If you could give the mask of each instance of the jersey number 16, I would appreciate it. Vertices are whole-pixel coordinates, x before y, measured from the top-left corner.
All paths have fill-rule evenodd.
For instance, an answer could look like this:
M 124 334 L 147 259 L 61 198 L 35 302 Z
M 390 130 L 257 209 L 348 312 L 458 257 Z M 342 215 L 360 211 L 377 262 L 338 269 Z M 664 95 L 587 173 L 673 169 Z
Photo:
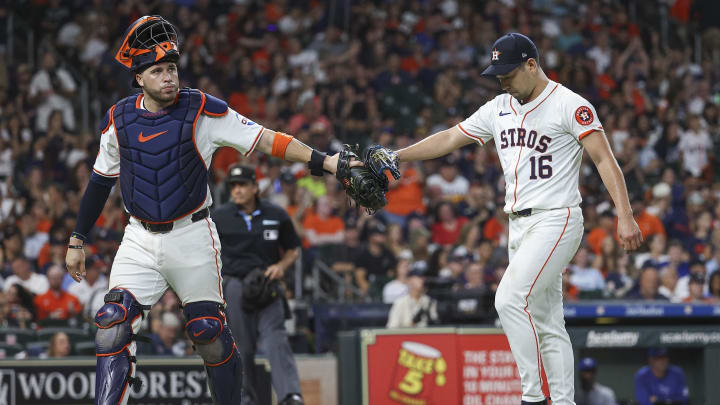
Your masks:
M 552 168 L 549 164 L 552 160 L 552 155 L 542 155 L 537 158 L 537 160 L 535 156 L 530 157 L 530 175 L 529 179 L 534 180 L 538 178 L 545 179 L 552 177 Z

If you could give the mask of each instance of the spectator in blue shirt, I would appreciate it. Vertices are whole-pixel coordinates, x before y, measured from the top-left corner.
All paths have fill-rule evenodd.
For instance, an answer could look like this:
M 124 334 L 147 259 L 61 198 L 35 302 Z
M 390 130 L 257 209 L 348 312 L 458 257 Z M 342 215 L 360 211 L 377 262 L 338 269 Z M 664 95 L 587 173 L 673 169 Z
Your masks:
M 578 368 L 580 380 L 580 386 L 575 391 L 575 399 L 576 405 L 616 405 L 615 393 L 612 389 L 596 382 L 597 363 L 595 359 L 591 357 L 585 357 L 580 360 L 578 364 Z
M 637 284 L 626 296 L 627 299 L 652 301 L 659 300 L 663 300 L 667 301 L 667 298 L 663 296 L 659 293 L 659 288 L 660 284 L 659 280 L 659 276 L 657 268 L 648 263 L 644 265 L 639 276 Z
M 672 405 L 679 404 L 688 405 L 688 389 L 684 372 L 680 367 L 669 365 L 669 361 L 667 349 L 663 348 L 651 348 L 648 353 L 649 359 L 649 365 L 642 368 L 635 374 L 635 394 L 637 402 L 641 405 L 654 405 L 665 404 Z

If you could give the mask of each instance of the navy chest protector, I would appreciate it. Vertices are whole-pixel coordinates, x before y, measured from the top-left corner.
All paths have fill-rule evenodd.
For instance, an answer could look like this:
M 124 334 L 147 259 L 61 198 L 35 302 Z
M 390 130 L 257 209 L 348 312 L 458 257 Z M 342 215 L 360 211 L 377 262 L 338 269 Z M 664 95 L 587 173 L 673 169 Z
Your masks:
M 197 210 L 205 202 L 208 185 L 208 170 L 202 157 L 195 144 L 195 125 L 206 104 L 206 96 L 200 91 L 193 89 L 184 89 L 179 92 L 177 102 L 167 109 L 155 113 L 139 108 L 139 95 L 130 96 L 117 103 L 112 114 L 112 119 L 115 126 L 120 153 L 120 182 L 123 199 L 127 210 L 132 216 L 145 221 L 159 223 L 174 221 Z

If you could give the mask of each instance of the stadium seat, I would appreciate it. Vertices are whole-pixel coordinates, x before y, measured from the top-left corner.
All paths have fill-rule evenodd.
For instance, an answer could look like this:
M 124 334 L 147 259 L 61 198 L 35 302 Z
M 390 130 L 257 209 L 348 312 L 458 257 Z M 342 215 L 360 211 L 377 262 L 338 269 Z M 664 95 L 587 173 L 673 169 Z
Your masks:
M 591 290 L 589 291 L 580 291 L 578 297 L 579 299 L 583 300 L 598 299 L 602 299 L 604 298 L 602 290 Z
M 80 356 L 94 356 L 96 352 L 95 349 L 95 341 L 81 341 L 73 344 L 74 354 Z
M 18 344 L 23 345 L 29 342 L 36 341 L 37 339 L 36 335 L 36 331 L 31 329 L 26 329 L 11 327 L 6 328 L 0 328 L 0 343 L 11 345 Z
M 87 341 L 90 337 L 88 333 L 85 329 L 80 328 L 60 327 L 50 327 L 48 328 L 40 329 L 37 333 L 37 341 L 45 341 L 49 342 L 52 337 L 55 333 L 62 332 L 67 334 L 71 342 L 82 341 Z
M 27 351 L 28 357 L 37 357 L 42 353 L 48 350 L 50 344 L 49 340 L 45 341 L 33 342 L 28 343 L 25 347 Z
M 68 319 L 51 319 L 47 318 L 49 319 L 44 319 L 37 322 L 37 323 L 40 328 L 61 327 L 74 327 L 78 324 L 78 320 L 74 318 Z
M 0 359 L 7 359 L 13 357 L 24 350 L 24 346 L 20 344 L 14 344 L 0 343 Z
M 382 302 L 383 294 L 383 289 L 386 284 L 392 280 L 392 278 L 386 275 L 377 275 L 373 281 L 371 282 L 370 287 L 368 293 L 372 298 L 374 302 Z

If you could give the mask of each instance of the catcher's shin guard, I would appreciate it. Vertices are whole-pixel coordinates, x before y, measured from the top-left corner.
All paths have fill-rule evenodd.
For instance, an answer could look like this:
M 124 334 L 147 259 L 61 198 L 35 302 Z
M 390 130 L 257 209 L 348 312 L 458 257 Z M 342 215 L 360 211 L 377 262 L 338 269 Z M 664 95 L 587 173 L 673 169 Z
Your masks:
M 95 405 L 116 405 L 126 403 L 129 393 L 128 388 L 132 385 L 139 384 L 139 380 L 134 377 L 135 367 L 131 364 L 136 362 L 134 354 L 136 349 L 133 341 L 135 337 L 133 331 L 139 328 L 144 310 L 150 307 L 139 304 L 128 290 L 113 288 L 104 297 L 105 305 L 100 308 L 95 317 L 95 322 L 98 328 L 95 339 L 97 360 L 96 369 L 96 380 Z
M 195 349 L 204 360 L 212 397 L 216 405 L 240 404 L 242 385 L 242 373 L 241 360 L 232 336 L 226 322 L 225 316 L 217 302 L 205 301 L 188 303 L 184 308 L 184 313 L 187 320 L 185 327 L 189 338 L 193 341 Z

